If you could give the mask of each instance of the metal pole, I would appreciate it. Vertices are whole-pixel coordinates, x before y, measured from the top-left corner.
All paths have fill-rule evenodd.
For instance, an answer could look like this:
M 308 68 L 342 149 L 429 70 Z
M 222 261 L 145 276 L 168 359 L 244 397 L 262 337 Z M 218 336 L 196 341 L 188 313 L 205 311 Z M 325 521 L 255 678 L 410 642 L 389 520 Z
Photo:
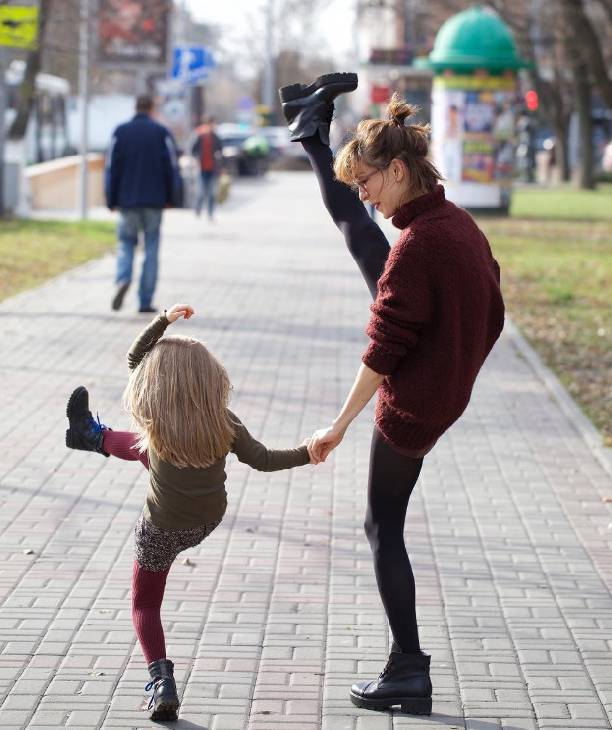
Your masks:
M 90 15 L 89 0 L 80 0 L 79 52 L 79 86 L 80 108 L 80 142 L 79 149 L 80 159 L 78 199 L 80 218 L 84 221 L 88 216 L 88 171 L 87 164 L 88 142 L 88 112 L 89 90 L 89 21 Z
M 262 99 L 263 103 L 273 112 L 275 105 L 275 79 L 273 38 L 274 8 L 274 0 L 267 0 L 266 9 L 266 52 L 263 78 Z
M 4 164 L 5 146 L 6 119 L 7 99 L 6 71 L 5 60 L 5 51 L 4 47 L 0 46 L 0 217 L 4 216 L 5 210 L 4 201 L 5 197 L 4 172 L 5 168 Z

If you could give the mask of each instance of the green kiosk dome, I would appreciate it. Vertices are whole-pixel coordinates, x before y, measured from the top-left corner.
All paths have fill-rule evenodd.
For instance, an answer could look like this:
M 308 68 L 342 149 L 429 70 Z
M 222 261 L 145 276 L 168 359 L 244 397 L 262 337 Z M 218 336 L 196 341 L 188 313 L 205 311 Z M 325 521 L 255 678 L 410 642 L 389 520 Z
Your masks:
M 477 69 L 486 70 L 491 73 L 501 73 L 511 70 L 516 70 L 525 66 L 524 62 L 518 55 L 515 43 L 509 28 L 494 11 L 482 6 L 475 6 L 459 13 L 448 19 L 441 27 L 436 37 L 434 48 L 427 59 L 423 59 L 422 64 L 437 72 L 449 70 L 459 73 L 469 73 Z
M 507 212 L 510 200 L 514 168 L 514 115 L 513 102 L 516 92 L 516 72 L 526 65 L 519 55 L 510 29 L 493 9 L 478 5 L 450 17 L 438 30 L 433 49 L 427 58 L 419 59 L 417 65 L 433 70 L 432 95 L 432 157 L 444 178 L 448 198 L 468 209 Z

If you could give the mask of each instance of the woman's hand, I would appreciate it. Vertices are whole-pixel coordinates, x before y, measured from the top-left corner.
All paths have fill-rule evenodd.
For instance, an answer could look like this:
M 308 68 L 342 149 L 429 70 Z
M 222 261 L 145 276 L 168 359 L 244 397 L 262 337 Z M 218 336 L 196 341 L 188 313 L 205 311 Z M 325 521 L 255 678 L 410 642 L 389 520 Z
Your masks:
M 173 305 L 170 309 L 166 311 L 165 316 L 169 323 L 173 323 L 174 322 L 181 317 L 187 320 L 194 314 L 194 310 L 190 305 L 178 303 Z
M 313 435 L 308 446 L 308 450 L 311 458 L 311 463 L 316 464 L 324 462 L 331 451 L 339 445 L 343 438 L 346 428 L 333 423 L 333 425 L 325 429 L 318 429 Z

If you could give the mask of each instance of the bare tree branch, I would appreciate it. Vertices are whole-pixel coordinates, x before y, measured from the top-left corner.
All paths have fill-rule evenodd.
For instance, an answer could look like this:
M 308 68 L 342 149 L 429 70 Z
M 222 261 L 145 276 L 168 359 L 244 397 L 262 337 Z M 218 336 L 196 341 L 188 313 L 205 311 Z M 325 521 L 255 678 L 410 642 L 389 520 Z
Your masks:
M 600 39 L 590 19 L 587 14 L 582 0 L 559 0 L 568 26 L 572 29 L 575 42 L 574 47 L 582 56 L 587 63 L 595 83 L 608 107 L 612 108 L 612 82 L 606 64 Z

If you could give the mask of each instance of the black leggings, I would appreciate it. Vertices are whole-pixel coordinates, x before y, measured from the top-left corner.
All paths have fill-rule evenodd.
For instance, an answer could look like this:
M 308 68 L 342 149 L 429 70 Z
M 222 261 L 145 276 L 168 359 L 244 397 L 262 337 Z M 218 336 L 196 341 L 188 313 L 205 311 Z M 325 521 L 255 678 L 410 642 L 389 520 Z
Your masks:
M 372 550 L 377 583 L 394 640 L 394 649 L 406 652 L 419 652 L 420 648 L 416 617 L 414 577 L 404 541 L 404 525 L 409 499 L 421 470 L 423 459 L 404 456 L 393 449 L 375 427 L 372 439 L 368 489 L 368 504 L 365 525 L 365 531 Z M 324 203 L 334 222 L 344 236 L 349 252 L 358 265 L 373 298 L 376 294 L 377 282 L 384 268 L 390 248 L 384 233 L 370 217 L 356 194 L 333 178 L 333 156 L 331 150 L 317 136 L 302 141 L 318 181 Z

